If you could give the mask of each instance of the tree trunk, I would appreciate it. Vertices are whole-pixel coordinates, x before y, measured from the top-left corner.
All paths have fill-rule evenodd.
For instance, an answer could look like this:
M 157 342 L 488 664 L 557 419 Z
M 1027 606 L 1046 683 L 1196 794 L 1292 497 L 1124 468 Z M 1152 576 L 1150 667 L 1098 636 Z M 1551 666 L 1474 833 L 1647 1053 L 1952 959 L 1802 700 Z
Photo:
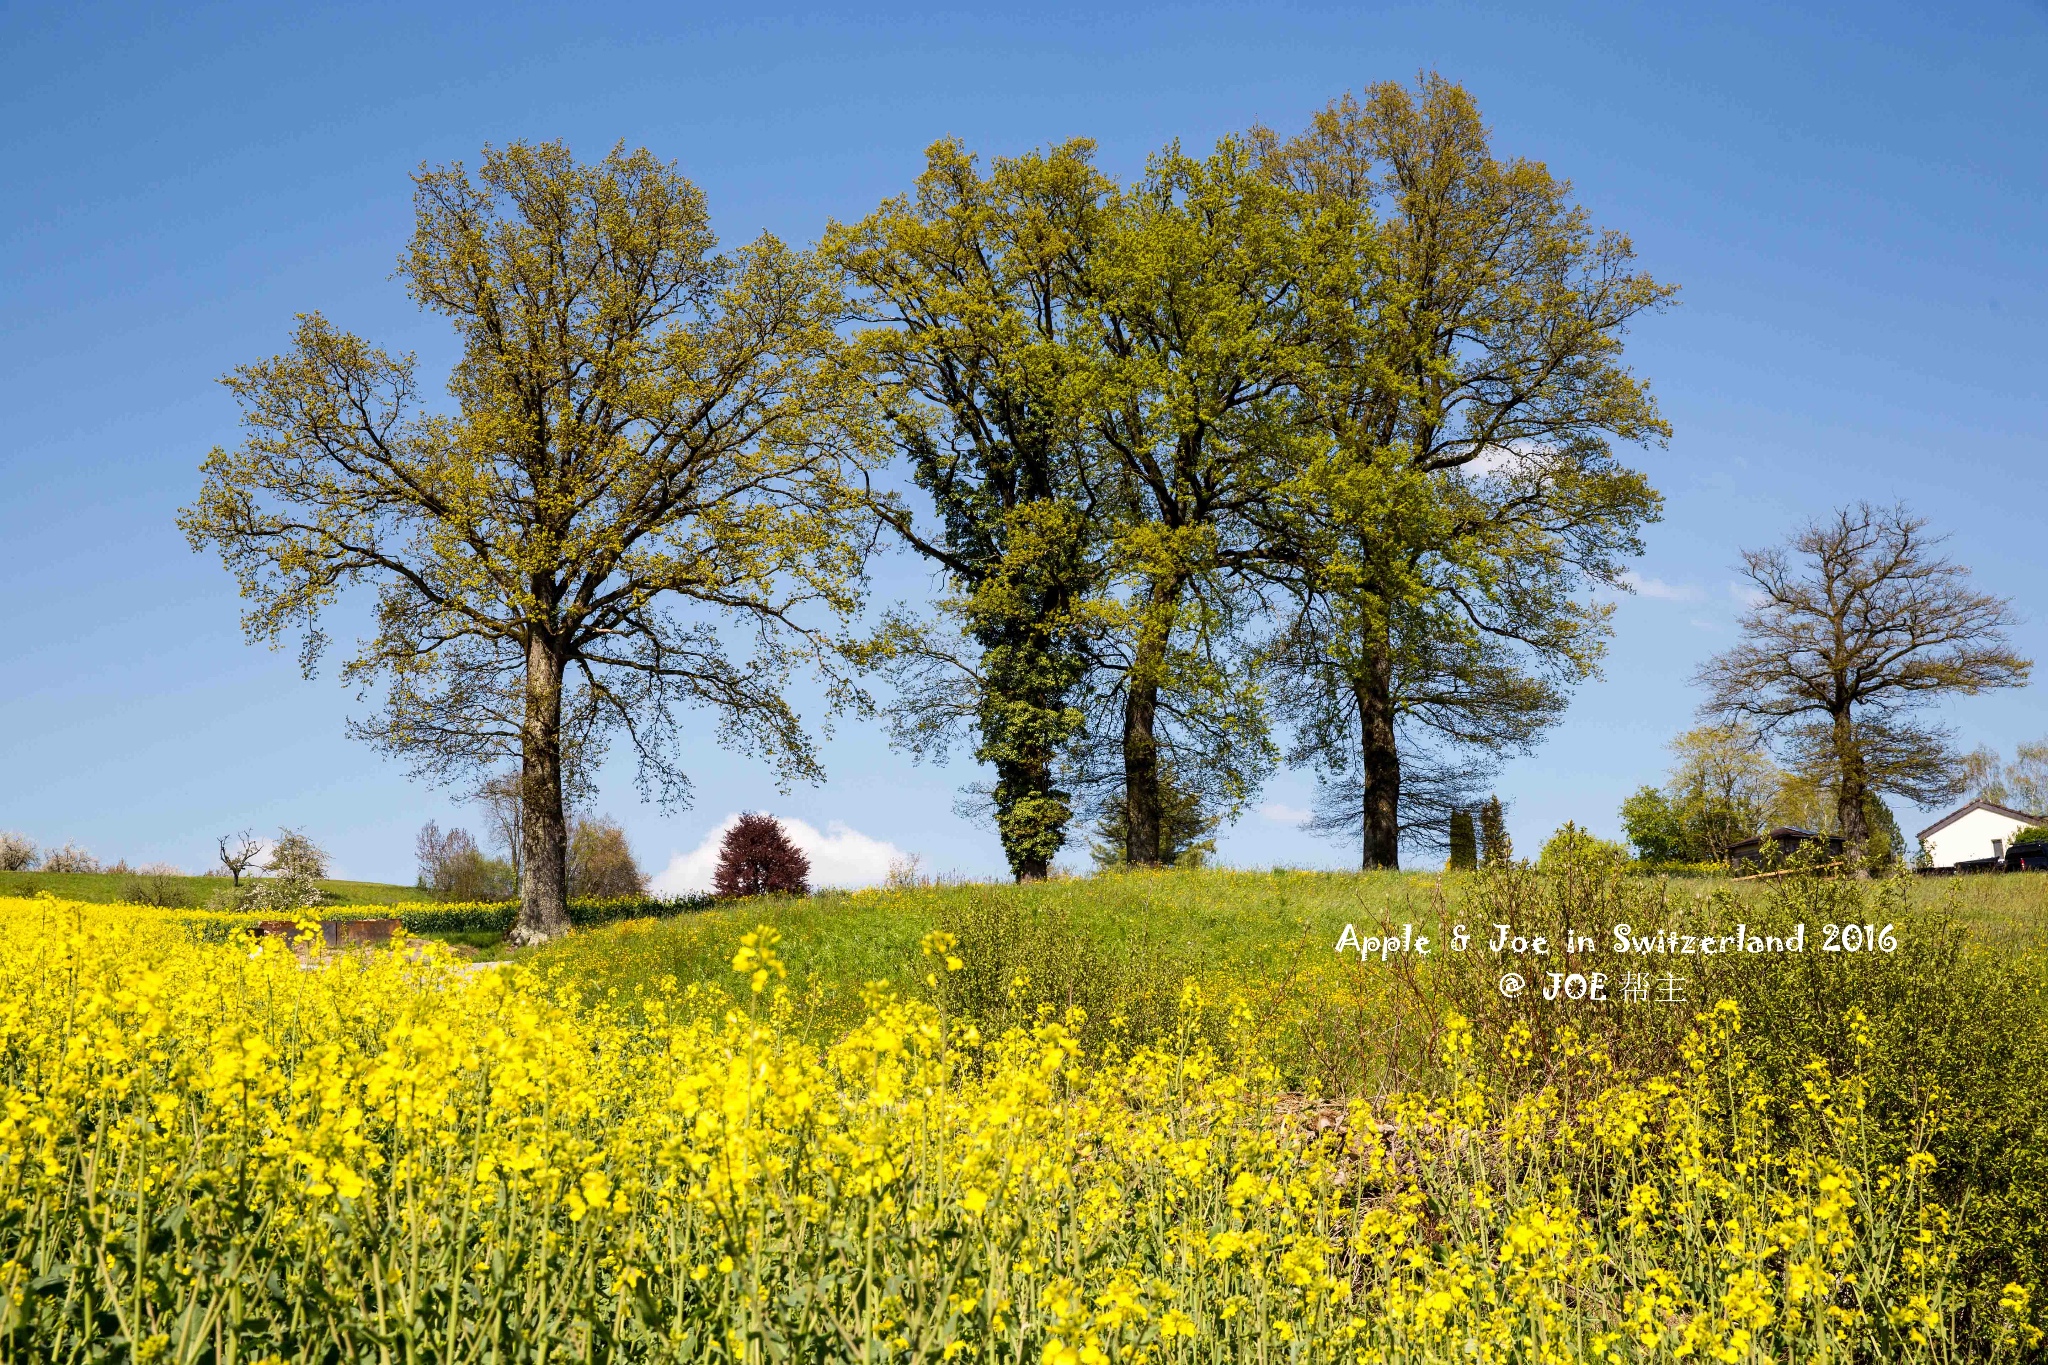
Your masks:
M 1139 681 L 1139 673 L 1134 668 L 1126 699 L 1123 737 L 1126 813 L 1126 860 L 1132 866 L 1158 866 L 1162 861 L 1161 837 L 1162 809 L 1157 745 L 1154 731 L 1158 691 L 1157 681 Z
M 1064 841 L 1070 810 L 1066 794 L 1054 788 L 1051 765 L 1043 761 L 996 761 L 997 781 L 994 793 L 997 825 L 1016 882 L 1042 881 L 1049 875 L 1051 860 Z
M 1163 804 L 1156 727 L 1157 704 L 1177 605 L 1179 581 L 1155 581 L 1150 594 L 1150 613 L 1139 634 L 1127 682 L 1123 738 L 1126 814 L 1126 862 L 1133 866 L 1157 867 L 1163 863 Z
M 1360 753 L 1363 796 L 1362 822 L 1364 870 L 1399 868 L 1399 809 L 1400 759 L 1395 735 L 1391 645 L 1382 631 L 1371 643 L 1367 652 L 1366 669 L 1354 688 L 1360 723 Z
M 1859 877 L 1867 875 L 1868 823 L 1864 807 L 1867 788 L 1867 775 L 1860 745 L 1855 737 L 1850 716 L 1846 710 L 1834 716 L 1832 737 L 1837 769 L 1836 813 L 1838 830 L 1844 842 L 1844 859 Z
M 567 832 L 563 797 L 561 715 L 565 663 L 556 644 L 536 631 L 528 647 L 522 739 L 521 805 L 522 825 L 521 905 L 510 939 L 516 945 L 540 944 L 569 931 L 566 876 Z

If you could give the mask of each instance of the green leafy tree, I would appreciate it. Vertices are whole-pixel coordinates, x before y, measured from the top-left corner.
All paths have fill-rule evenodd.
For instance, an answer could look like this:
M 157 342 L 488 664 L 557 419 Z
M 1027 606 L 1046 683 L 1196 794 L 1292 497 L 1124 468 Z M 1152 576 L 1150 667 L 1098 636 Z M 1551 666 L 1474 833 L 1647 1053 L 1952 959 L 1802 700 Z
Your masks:
M 602 816 L 577 819 L 569 843 L 569 890 L 574 898 L 596 900 L 630 898 L 645 895 L 648 880 L 635 859 L 622 827 L 615 820 Z
M 1801 526 L 1788 546 L 1744 551 L 1742 571 L 1757 592 L 1757 602 L 1742 617 L 1743 642 L 1705 664 L 1695 679 L 1709 691 L 1702 713 L 1756 726 L 1788 752 L 1794 771 L 1820 776 L 1833 794 L 1837 828 L 1851 863 L 1864 864 L 1871 836 L 1869 794 L 1890 792 L 1927 806 L 1953 797 L 1961 776 L 1945 728 L 1922 721 L 1916 713 L 1945 697 L 2025 684 L 2032 664 L 2011 648 L 2006 633 L 2014 619 L 2008 602 L 1971 587 L 1968 570 L 1941 556 L 1925 521 L 1899 506 L 1884 509 L 1862 502 Z
M 1285 484 L 1285 525 L 1270 536 L 1331 678 L 1311 706 L 1336 713 L 1316 729 L 1334 746 L 1320 766 L 1354 773 L 1366 866 L 1398 866 L 1405 752 L 1438 743 L 1490 756 L 1527 749 L 1562 713 L 1565 687 L 1592 674 L 1605 647 L 1609 611 L 1583 590 L 1615 584 L 1661 502 L 1642 476 L 1615 459 L 1614 443 L 1660 442 L 1670 435 L 1646 384 L 1622 364 L 1623 335 L 1636 316 L 1664 305 L 1675 291 L 1637 270 L 1627 237 L 1594 229 L 1565 184 L 1537 163 L 1497 157 L 1469 94 L 1434 74 L 1413 91 L 1389 82 L 1331 104 L 1293 141 L 1263 136 L 1264 167 L 1310 203 L 1321 234 L 1312 323 L 1314 363 L 1298 366 L 1303 412 L 1320 440 Z
M 1248 143 L 1227 138 L 1205 159 L 1171 147 L 1152 158 L 1142 179 L 1116 196 L 1086 277 L 1097 364 L 1089 377 L 1104 479 L 1116 510 L 1110 560 L 1120 591 L 1106 629 L 1098 633 L 1093 714 L 1118 763 L 1106 776 L 1122 792 L 1127 861 L 1154 866 L 1166 860 L 1163 772 L 1170 766 L 1213 812 L 1234 812 L 1271 765 L 1273 752 L 1257 679 L 1234 658 L 1250 577 L 1270 554 L 1259 520 L 1282 473 L 1297 461 L 1300 434 L 1290 385 L 1300 366 L 1315 265 L 1297 194 L 1262 173 Z
M 1651 862 L 1675 862 L 1691 860 L 1693 846 L 1682 815 L 1668 796 L 1660 789 L 1646 784 L 1621 803 L 1620 814 L 1626 837 L 1640 859 Z
M 622 732 L 635 750 L 642 786 L 668 803 L 687 802 L 683 710 L 707 708 L 722 743 L 767 758 L 785 779 L 819 775 L 816 746 L 782 692 L 791 670 L 806 661 L 824 670 L 836 701 L 858 700 L 834 653 L 833 623 L 859 607 L 865 513 L 845 469 L 867 451 L 862 398 L 836 329 L 845 309 L 829 267 L 766 236 L 731 255 L 719 254 L 702 194 L 673 167 L 640 150 L 581 165 L 558 143 L 487 148 L 476 176 L 457 164 L 415 176 L 415 232 L 398 268 L 416 302 L 452 323 L 460 349 L 445 411 L 427 407 L 417 366 L 308 314 L 283 355 L 235 370 L 225 381 L 243 407 L 244 443 L 208 455 L 200 497 L 180 518 L 193 548 L 215 547 L 248 599 L 247 635 L 273 644 L 296 630 L 309 674 L 327 643 L 320 614 L 349 588 L 375 588 L 374 628 L 342 670 L 347 682 L 384 689 L 384 710 L 355 731 L 435 779 L 465 780 L 510 758 L 520 771 L 522 897 L 513 940 L 532 943 L 567 930 L 568 842 L 564 780 Z M 751 653 L 735 656 L 731 632 L 751 637 Z
M 1559 871 L 1571 866 L 1586 867 L 1615 864 L 1626 859 L 1627 853 L 1620 845 L 1597 837 L 1568 821 L 1556 831 L 1539 852 L 1537 866 L 1545 871 Z
M 1674 762 L 1664 789 L 1643 788 L 1623 803 L 1621 814 L 1630 842 L 1645 860 L 1705 862 L 1725 858 L 1731 846 L 1757 833 L 1769 819 L 1788 776 L 1776 767 L 1762 749 L 1755 734 L 1741 726 L 1705 726 L 1684 732 L 1670 743 Z
M 946 574 L 950 587 L 932 620 L 896 616 L 883 638 L 901 698 L 892 711 L 898 742 L 917 754 L 940 752 L 963 725 L 975 731 L 975 759 L 992 767 L 994 818 L 1013 874 L 1020 880 L 1043 878 L 1067 837 L 1073 796 L 1061 786 L 1060 760 L 1085 723 L 1077 693 L 1086 672 L 1090 601 L 1100 582 L 1100 502 L 1089 463 L 1087 349 L 1076 345 L 1077 303 L 1113 185 L 1094 168 L 1090 143 L 1069 142 L 1044 153 L 996 161 L 985 176 L 959 143 L 935 143 L 913 195 L 890 200 L 864 220 L 828 232 L 823 250 L 852 279 L 865 323 L 858 350 L 889 431 L 936 516 L 936 529 L 920 526 L 900 499 L 878 499 L 878 512 L 903 540 Z

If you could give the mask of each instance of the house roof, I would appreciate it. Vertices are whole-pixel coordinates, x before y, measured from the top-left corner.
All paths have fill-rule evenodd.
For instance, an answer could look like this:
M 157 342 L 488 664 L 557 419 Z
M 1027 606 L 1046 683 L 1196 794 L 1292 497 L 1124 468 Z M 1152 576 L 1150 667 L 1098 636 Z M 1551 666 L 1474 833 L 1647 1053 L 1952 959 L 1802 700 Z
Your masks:
M 1980 798 L 1969 803 L 1943 817 L 1932 825 L 1918 832 L 1917 838 L 1924 841 L 1927 837 L 1940 831 L 1968 814 L 1981 810 L 2030 824 L 2044 823 L 2044 817 L 2013 809 L 2004 805 Z

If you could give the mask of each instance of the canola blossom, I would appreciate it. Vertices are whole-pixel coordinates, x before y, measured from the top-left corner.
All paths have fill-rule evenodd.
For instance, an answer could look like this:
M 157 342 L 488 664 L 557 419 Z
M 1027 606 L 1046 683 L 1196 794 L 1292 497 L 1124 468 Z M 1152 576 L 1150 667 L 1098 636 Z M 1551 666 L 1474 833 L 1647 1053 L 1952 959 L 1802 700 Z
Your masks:
M 1069 1017 L 985 1037 L 943 1008 L 957 944 L 941 933 L 926 939 L 933 1004 L 871 986 L 866 1019 L 839 1038 L 811 1039 L 770 929 L 735 942 L 729 983 L 675 983 L 632 1005 L 582 999 L 572 981 L 523 967 L 472 971 L 428 944 L 324 955 L 239 936 L 215 943 L 163 912 L 41 900 L 0 902 L 0 1354 L 31 1361 L 1014 1361 L 1042 1365 L 1217 1361 L 1811 1361 L 1950 1358 L 1948 1219 L 1923 1198 L 1930 1157 L 1882 1168 L 1863 1157 L 1861 1083 L 1816 1065 L 1788 1111 L 1747 1079 L 1732 1006 L 1703 1014 L 1678 1073 L 1629 1081 L 1572 1034 L 1541 1058 L 1513 1037 L 1498 1065 L 1481 1066 L 1471 1029 L 1449 1022 L 1436 1091 L 1338 1102 L 1285 1094 L 1258 1064 L 1227 1064 L 1190 1029 L 1147 1046 L 1085 1052 Z M 1230 1026 L 1255 1039 L 1259 1021 L 1238 1006 Z

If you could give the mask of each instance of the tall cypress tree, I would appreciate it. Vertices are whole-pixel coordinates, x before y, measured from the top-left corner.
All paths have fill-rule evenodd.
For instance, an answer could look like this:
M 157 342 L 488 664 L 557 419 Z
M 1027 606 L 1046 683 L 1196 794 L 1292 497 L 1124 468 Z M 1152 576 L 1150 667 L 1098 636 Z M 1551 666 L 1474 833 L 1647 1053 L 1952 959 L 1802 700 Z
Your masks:
M 1449 833 L 1449 856 L 1448 865 L 1451 870 L 1467 871 L 1477 869 L 1477 846 L 1473 817 L 1470 811 L 1455 810 L 1450 814 Z

